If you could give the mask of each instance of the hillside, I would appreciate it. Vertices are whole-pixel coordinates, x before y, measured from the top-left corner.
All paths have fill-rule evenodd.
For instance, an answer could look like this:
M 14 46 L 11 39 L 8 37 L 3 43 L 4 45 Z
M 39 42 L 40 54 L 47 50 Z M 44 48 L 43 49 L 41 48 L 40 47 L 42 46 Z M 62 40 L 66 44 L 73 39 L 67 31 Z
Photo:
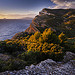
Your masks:
M 51 75 L 49 74 L 57 75 L 61 75 L 59 74 L 66 75 L 75 75 L 75 10 L 73 9 L 46 9 L 46 8 L 39 12 L 39 13 L 32 21 L 32 22 L 28 28 L 23 32 L 17 33 L 11 38 L 13 39 L 9 39 L 2 41 L 0 41 L 0 73 L 1 71 L 0 75 L 16 75 L 14 74 L 21 75 L 19 74 L 24 75 Z M 32 64 L 34 65 L 31 65 Z M 43 72 L 45 73 L 42 73 Z
M 38 15 L 33 19 L 31 24 L 30 25 L 26 30 L 25 32 L 32 33 L 36 32 L 37 31 L 42 32 L 47 28 L 55 29 L 54 30 L 55 32 L 56 30 L 59 35 L 62 31 L 63 32 L 69 37 L 75 37 L 75 9 L 50 9 L 44 8 L 43 10 L 39 12 L 39 15 Z

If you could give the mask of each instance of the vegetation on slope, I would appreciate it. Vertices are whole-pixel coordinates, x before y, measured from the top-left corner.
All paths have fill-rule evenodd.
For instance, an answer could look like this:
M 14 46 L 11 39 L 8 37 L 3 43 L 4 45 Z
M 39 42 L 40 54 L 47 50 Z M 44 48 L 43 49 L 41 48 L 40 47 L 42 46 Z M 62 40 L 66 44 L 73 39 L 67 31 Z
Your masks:
M 6 55 L 10 56 L 10 59 L 6 60 L 0 60 L 0 65 L 1 69 L 0 71 L 12 70 L 16 70 L 24 68 L 26 65 L 35 64 L 36 64 L 43 60 L 50 58 L 56 61 L 61 61 L 63 58 L 64 53 L 67 51 L 75 52 L 74 51 L 75 47 L 75 43 L 74 43 L 75 41 L 71 43 L 69 38 L 68 40 L 66 36 L 64 33 L 59 34 L 61 35 L 56 35 L 56 32 L 52 31 L 51 28 L 46 28 L 48 29 L 45 29 L 43 33 L 37 32 L 36 33 L 31 35 L 26 33 L 22 35 L 27 35 L 23 37 L 24 36 L 16 36 L 17 38 L 9 40 L 0 41 L 0 53 L 4 54 L 4 55 L 8 54 Z
M 66 9 L 59 9 L 58 11 L 57 9 L 43 9 L 42 12 L 40 12 L 38 16 L 35 17 L 33 20 L 29 28 L 26 30 L 27 32 L 21 32 L 21 33 L 18 33 L 11 39 L 9 40 L 0 41 L 0 56 L 1 54 L 4 54 L 2 55 L 2 58 L 0 58 L 0 71 L 2 72 L 2 71 L 6 71 L 6 70 L 18 70 L 24 68 L 26 65 L 35 64 L 39 63 L 41 61 L 49 58 L 55 60 L 55 61 L 61 61 L 63 59 L 63 55 L 65 54 L 66 51 L 70 51 L 75 53 L 75 38 L 74 38 L 75 37 L 75 10 L 74 9 L 67 9 L 67 10 Z M 3 55 L 4 55 L 4 57 L 7 56 L 10 58 L 6 60 L 5 59 L 3 59 Z M 44 13 L 42 13 L 42 12 L 50 13 L 52 15 L 44 14 Z M 34 34 L 30 33 L 30 32 L 35 32 Z M 38 30 L 39 32 L 35 32 L 36 31 Z M 68 38 L 68 37 L 72 37 L 72 38 Z M 28 34 L 27 32 L 29 32 Z

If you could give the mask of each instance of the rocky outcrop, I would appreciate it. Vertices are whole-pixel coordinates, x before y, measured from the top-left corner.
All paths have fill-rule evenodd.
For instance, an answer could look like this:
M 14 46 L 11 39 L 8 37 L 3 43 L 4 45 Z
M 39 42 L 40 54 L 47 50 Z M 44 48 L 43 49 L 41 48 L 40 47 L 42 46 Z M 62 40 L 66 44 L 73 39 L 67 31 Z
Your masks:
M 44 9 L 40 12 L 39 11 L 39 15 L 35 16 L 35 17 L 32 21 L 32 22 L 29 27 L 24 31 L 30 33 L 35 33 L 36 31 L 41 32 L 41 31 L 46 28 L 50 28 L 55 31 L 56 31 L 56 30 L 49 26 L 48 27 L 46 23 L 45 25 L 46 19 L 49 19 L 49 17 L 50 16 L 54 16 L 55 15 L 51 13 Z M 39 29 L 40 27 L 41 29 L 41 30 Z M 50 10 L 50 9 L 49 8 L 49 10 Z M 49 15 L 49 16 L 48 16 L 48 15 Z
M 39 32 L 40 32 L 33 24 L 29 24 L 31 25 L 24 31 L 30 33 L 34 33 L 38 31 Z
M 61 62 L 56 62 L 51 59 L 46 59 L 48 60 L 42 61 L 38 64 L 36 65 L 26 66 L 25 69 L 24 69 L 17 71 L 8 71 L 1 73 L 0 74 L 1 75 L 75 75 L 75 60 L 69 60 L 69 61 L 65 63 Z M 69 53 L 72 55 L 73 55 L 71 52 Z M 66 56 L 65 58 L 67 58 Z M 67 53 L 66 52 L 66 54 L 67 54 Z
M 67 62 L 73 59 L 75 59 L 75 54 L 71 52 L 66 52 L 66 55 L 64 57 L 63 62 Z

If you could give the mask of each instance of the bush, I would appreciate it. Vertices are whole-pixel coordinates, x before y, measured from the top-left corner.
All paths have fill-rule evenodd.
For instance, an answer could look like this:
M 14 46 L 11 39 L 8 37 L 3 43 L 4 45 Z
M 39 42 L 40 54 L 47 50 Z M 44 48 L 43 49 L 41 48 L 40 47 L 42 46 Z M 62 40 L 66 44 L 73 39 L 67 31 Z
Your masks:
M 28 65 L 32 64 L 36 64 L 43 60 L 47 59 L 48 57 L 48 55 L 42 52 L 36 51 L 29 51 L 27 52 L 26 52 L 22 54 L 21 53 L 18 57 L 21 59 L 22 59 L 27 62 Z
M 42 35 L 39 39 L 40 42 L 45 43 L 43 42 L 52 43 L 59 43 L 58 37 L 57 36 L 51 29 L 50 27 L 49 29 L 45 29 L 45 30 L 42 34 Z
M 30 43 L 28 44 L 27 45 L 27 50 L 28 48 L 27 52 L 31 52 L 29 53 L 34 52 L 35 54 L 36 51 L 42 53 L 44 53 L 47 57 L 48 55 L 48 58 L 54 59 L 55 57 L 56 60 L 60 60 L 61 59 L 62 56 L 63 58 L 63 49 L 65 48 L 61 47 L 61 42 L 60 42 L 62 39 L 62 42 L 66 40 L 65 38 L 65 34 L 61 33 L 59 36 L 59 37 L 49 28 L 50 29 L 45 29 L 45 31 L 44 32 L 40 34 L 41 33 L 37 32 L 29 38 Z M 39 35 L 38 39 L 34 38 L 38 36 L 37 34 L 39 34 Z M 34 55 L 35 58 L 37 56 L 35 55 Z M 57 56 L 58 59 L 56 59 Z M 31 55 L 33 56 L 33 54 Z M 60 55 L 61 57 L 59 57 Z M 64 44 L 64 43 L 63 42 L 63 44 Z M 45 57 L 45 56 L 44 55 L 44 57 Z
M 67 38 L 63 32 L 58 36 L 58 37 L 60 41 L 60 43 L 65 43 L 63 42 L 67 40 Z
M 74 52 L 75 48 L 75 43 L 70 43 L 68 42 L 66 37 L 65 34 L 61 33 L 59 36 L 49 28 L 50 29 L 44 29 L 46 30 L 42 33 L 37 32 L 34 34 L 30 36 L 28 36 L 24 38 L 24 37 L 21 39 L 9 40 L 1 41 L 0 44 L 0 48 L 4 50 L 4 52 L 8 53 L 18 58 L 19 59 L 14 58 L 16 59 L 11 59 L 6 62 L 2 61 L 0 63 L 1 63 L 0 68 L 1 66 L 1 71 L 10 70 L 15 70 L 13 69 L 17 70 L 25 67 L 27 65 L 40 63 L 38 62 L 48 59 L 52 59 L 56 61 L 61 61 L 63 58 L 63 56 L 66 51 L 70 51 Z
M 73 43 L 66 41 L 64 44 L 64 49 L 65 47 L 64 52 L 69 51 L 75 53 L 75 42 Z
M 9 41 L 1 41 L 0 44 L 1 52 L 3 53 L 7 53 L 11 54 L 15 52 L 23 50 L 21 46 L 22 45 L 20 45 L 17 43 L 11 40 L 12 41 L 7 40 Z
M 0 72 L 8 70 L 17 70 L 22 69 L 28 64 L 24 61 L 19 59 L 10 59 L 7 61 L 0 61 Z

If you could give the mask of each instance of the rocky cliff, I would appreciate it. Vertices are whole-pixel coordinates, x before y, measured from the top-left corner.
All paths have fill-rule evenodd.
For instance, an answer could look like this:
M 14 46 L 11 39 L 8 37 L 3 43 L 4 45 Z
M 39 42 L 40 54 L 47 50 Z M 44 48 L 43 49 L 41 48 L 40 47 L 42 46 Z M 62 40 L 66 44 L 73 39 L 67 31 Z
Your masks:
M 31 24 L 30 25 L 25 31 L 26 32 L 31 33 L 35 33 L 36 31 L 41 32 L 45 30 L 43 29 L 50 28 L 55 31 L 57 31 L 58 34 L 62 32 L 63 32 L 69 36 L 70 37 L 71 37 L 75 36 L 74 34 L 75 32 L 75 9 L 50 9 L 44 8 L 43 10 L 39 12 L 39 15 L 38 15 L 33 19 Z

